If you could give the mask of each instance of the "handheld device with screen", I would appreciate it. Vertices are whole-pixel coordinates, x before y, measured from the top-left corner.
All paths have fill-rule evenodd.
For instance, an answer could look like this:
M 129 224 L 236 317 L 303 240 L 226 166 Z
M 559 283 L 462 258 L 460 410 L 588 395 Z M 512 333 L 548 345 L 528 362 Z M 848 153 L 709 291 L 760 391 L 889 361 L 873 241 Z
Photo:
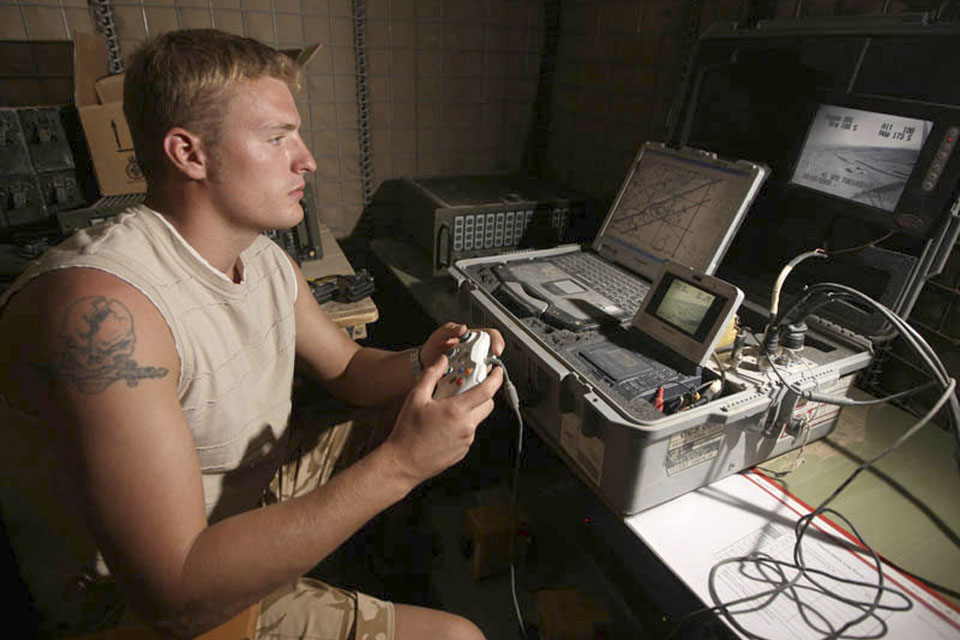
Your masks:
M 675 262 L 665 261 L 633 321 L 633 326 L 649 337 L 669 348 L 684 360 L 702 366 L 710 356 L 724 330 L 732 319 L 744 297 L 743 291 L 727 282 Z

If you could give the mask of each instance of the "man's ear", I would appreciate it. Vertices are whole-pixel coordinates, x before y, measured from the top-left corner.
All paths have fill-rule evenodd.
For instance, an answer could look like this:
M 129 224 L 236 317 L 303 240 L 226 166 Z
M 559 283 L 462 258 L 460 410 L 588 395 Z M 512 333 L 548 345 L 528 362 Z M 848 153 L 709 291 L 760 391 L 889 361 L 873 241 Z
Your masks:
M 179 127 L 174 127 L 167 132 L 163 140 L 163 146 L 164 152 L 173 168 L 191 179 L 200 180 L 206 178 L 209 165 L 209 156 L 198 135 Z

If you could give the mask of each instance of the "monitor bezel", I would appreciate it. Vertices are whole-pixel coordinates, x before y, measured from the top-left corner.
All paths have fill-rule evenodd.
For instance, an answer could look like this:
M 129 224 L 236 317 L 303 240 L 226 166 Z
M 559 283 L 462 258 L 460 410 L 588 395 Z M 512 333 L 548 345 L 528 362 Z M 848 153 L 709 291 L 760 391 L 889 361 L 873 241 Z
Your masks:
M 926 236 L 941 223 L 960 176 L 960 142 L 956 142 L 934 189 L 929 192 L 921 192 L 921 184 L 950 127 L 960 128 L 960 107 L 912 100 L 835 91 L 818 91 L 810 97 L 806 106 L 807 123 L 793 150 L 793 159 L 782 181 L 785 188 L 815 204 L 824 204 L 837 213 L 874 223 L 886 229 L 916 236 Z M 792 179 L 810 134 L 817 113 L 822 104 L 933 122 L 933 126 L 919 153 L 917 160 L 893 211 L 889 211 L 800 184 L 794 183 Z

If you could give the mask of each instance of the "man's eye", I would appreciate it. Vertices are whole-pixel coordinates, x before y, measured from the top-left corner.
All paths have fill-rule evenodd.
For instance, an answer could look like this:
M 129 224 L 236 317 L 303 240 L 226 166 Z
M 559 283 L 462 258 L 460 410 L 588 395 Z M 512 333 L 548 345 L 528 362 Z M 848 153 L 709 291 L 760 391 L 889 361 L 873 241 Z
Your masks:
M 283 141 L 284 137 L 285 136 L 275 136 L 277 137 L 270 138 L 269 141 L 270 144 L 278 145 Z

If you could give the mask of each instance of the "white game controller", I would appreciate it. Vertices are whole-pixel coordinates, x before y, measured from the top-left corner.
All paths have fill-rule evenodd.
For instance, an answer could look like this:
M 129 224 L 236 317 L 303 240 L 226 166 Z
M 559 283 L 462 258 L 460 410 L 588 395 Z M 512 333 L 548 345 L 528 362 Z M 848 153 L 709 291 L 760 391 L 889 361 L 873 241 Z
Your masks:
M 459 343 L 446 352 L 449 366 L 438 383 L 434 395 L 434 399 L 441 399 L 464 393 L 483 381 L 487 375 L 487 364 L 486 360 L 490 349 L 490 336 L 486 331 L 467 331 L 460 339 Z

